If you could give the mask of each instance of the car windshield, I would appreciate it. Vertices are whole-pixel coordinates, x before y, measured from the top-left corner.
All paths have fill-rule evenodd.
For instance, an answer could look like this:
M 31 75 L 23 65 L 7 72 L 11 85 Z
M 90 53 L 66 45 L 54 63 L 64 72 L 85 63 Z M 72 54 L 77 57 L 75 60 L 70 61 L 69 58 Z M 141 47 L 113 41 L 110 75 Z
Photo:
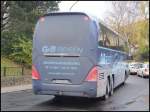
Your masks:
M 149 68 L 149 64 L 144 64 L 143 67 L 148 68 Z
M 141 68 L 143 67 L 143 64 L 139 64 L 138 67 Z
M 142 64 L 134 64 L 134 68 L 142 68 Z

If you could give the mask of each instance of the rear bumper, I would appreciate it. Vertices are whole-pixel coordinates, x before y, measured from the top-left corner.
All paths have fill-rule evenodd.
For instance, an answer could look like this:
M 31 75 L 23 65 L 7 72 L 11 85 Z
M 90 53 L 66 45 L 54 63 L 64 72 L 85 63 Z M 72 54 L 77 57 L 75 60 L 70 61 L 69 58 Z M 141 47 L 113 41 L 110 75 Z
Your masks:
M 32 81 L 33 83 L 33 91 L 35 94 L 44 95 L 53 95 L 68 96 L 72 96 L 87 97 L 96 97 L 97 95 L 97 83 L 95 82 L 84 82 L 83 84 L 77 85 L 61 84 L 52 84 L 42 83 L 39 81 L 34 80 Z
M 149 72 L 143 72 L 144 75 L 147 76 L 149 75 Z
M 149 72 L 145 72 L 141 73 L 138 73 L 138 76 L 147 77 L 149 77 Z
M 130 74 L 137 74 L 137 70 L 135 69 L 130 69 Z
M 149 77 L 149 73 L 145 72 L 147 73 L 143 73 L 144 78 L 145 77 Z

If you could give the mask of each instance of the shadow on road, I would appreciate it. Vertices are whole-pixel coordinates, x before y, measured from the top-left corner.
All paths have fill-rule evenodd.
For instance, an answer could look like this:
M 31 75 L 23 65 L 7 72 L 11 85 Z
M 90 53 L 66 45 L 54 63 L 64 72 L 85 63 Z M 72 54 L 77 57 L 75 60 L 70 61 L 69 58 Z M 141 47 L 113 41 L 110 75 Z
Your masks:
M 62 96 L 64 97 L 56 98 L 54 96 L 54 98 L 38 104 L 36 105 L 37 107 L 46 108 L 56 109 L 57 110 L 70 109 L 75 110 L 73 109 L 78 110 L 104 110 L 102 109 L 103 105 L 110 104 L 114 101 L 108 99 L 108 100 L 105 101 L 100 98 L 96 99 L 89 98 L 77 97 L 70 97 Z M 129 85 L 127 84 L 123 85 L 122 85 L 116 88 L 115 91 L 116 92 L 121 89 L 122 89 L 127 86 Z
M 100 99 L 96 100 L 96 99 L 85 98 L 81 97 L 63 97 L 59 99 L 56 98 L 51 95 L 34 95 L 32 91 L 33 90 L 26 90 L 14 92 L 4 93 L 2 94 L 1 92 L 2 100 L 2 107 L 1 105 L 2 110 L 26 110 L 35 111 L 35 110 L 39 111 L 58 110 L 89 110 L 87 111 L 94 110 L 102 110 L 100 111 L 109 110 L 120 110 L 131 109 L 136 110 L 134 109 L 140 110 L 140 108 L 146 109 L 148 108 L 147 105 L 149 105 L 149 97 L 148 93 L 149 87 L 149 79 L 145 79 L 135 76 L 129 76 L 129 78 L 126 82 L 125 85 L 121 85 L 115 89 L 113 96 L 107 99 L 109 100 L 104 101 Z M 140 102 L 140 107 L 139 105 L 135 105 L 138 103 L 137 102 Z
M 79 97 L 61 97 L 57 99 L 58 98 L 52 97 L 48 99 L 49 100 L 37 104 L 32 107 L 32 110 L 49 110 L 107 110 L 105 109 L 115 110 L 119 108 L 119 109 L 124 107 L 126 105 L 123 102 L 126 98 L 123 97 L 129 97 L 127 98 L 131 99 L 134 97 L 130 97 L 132 93 L 134 93 L 139 90 L 135 89 L 143 85 L 139 84 L 139 83 L 140 82 L 136 83 L 130 79 L 131 80 L 127 80 L 125 84 L 122 84 L 116 88 L 115 88 L 113 96 L 111 96 L 108 100 L 104 101 L 103 100 L 99 98 L 100 99 L 94 99 Z M 122 97 L 122 92 L 127 96 Z M 120 100 L 123 104 L 120 104 L 119 105 Z M 129 89 L 131 91 L 125 91 Z M 140 80 L 144 80 L 142 79 L 137 79 Z M 134 77 L 130 77 L 133 78 L 134 81 Z M 117 102 L 118 100 L 119 102 Z
M 37 105 L 40 106 L 52 106 L 56 108 L 56 107 L 60 108 L 64 108 L 67 109 L 65 108 L 73 109 L 88 110 L 93 107 L 95 107 L 96 109 L 97 105 L 96 107 L 97 103 L 99 106 L 101 102 L 105 102 L 103 101 L 99 101 L 101 100 L 87 98 L 77 97 L 60 97 L 62 98 L 57 99 L 59 98 L 54 98 L 45 102 L 43 102 Z

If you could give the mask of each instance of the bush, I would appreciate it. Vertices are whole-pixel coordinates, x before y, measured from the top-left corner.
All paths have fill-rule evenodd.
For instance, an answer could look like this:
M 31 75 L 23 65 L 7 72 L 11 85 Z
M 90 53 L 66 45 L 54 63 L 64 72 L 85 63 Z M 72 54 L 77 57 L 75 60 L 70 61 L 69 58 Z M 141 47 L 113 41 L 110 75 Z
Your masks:
M 16 43 L 12 45 L 12 53 L 10 54 L 10 58 L 14 60 L 14 61 L 20 63 L 18 64 L 22 64 L 30 67 L 31 66 L 32 58 L 31 51 L 32 53 L 32 41 L 26 38 L 25 35 L 21 35 L 20 39 L 19 37 Z
M 16 36 L 15 33 L 10 32 L 12 33 L 8 32 L 2 32 L 1 35 L 1 55 L 6 56 L 10 55 L 12 52 L 12 46 L 14 42 L 15 44 L 16 38 L 13 38 Z
M 10 59 L 22 65 L 24 65 L 28 67 L 31 67 L 32 58 L 30 57 L 32 57 L 31 53 L 32 49 L 32 41 L 28 38 L 27 38 L 25 34 L 21 34 L 20 32 L 20 34 L 13 32 L 3 32 L 1 36 L 1 52 L 2 56 L 3 56 L 7 57 L 6 56 Z

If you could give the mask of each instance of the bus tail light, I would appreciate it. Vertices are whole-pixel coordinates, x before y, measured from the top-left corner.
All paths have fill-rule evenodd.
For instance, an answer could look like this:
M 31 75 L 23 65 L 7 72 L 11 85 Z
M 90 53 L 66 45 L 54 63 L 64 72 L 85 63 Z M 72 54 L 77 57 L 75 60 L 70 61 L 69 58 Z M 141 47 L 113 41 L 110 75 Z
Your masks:
M 94 66 L 90 72 L 89 71 L 87 78 L 86 76 L 86 81 L 97 81 L 98 70 L 96 66 L 95 67 Z
M 87 21 L 89 20 L 89 17 L 85 16 L 84 15 L 84 20 Z
M 40 75 L 38 71 L 37 70 L 33 64 L 32 66 L 32 79 L 39 80 L 40 79 Z

